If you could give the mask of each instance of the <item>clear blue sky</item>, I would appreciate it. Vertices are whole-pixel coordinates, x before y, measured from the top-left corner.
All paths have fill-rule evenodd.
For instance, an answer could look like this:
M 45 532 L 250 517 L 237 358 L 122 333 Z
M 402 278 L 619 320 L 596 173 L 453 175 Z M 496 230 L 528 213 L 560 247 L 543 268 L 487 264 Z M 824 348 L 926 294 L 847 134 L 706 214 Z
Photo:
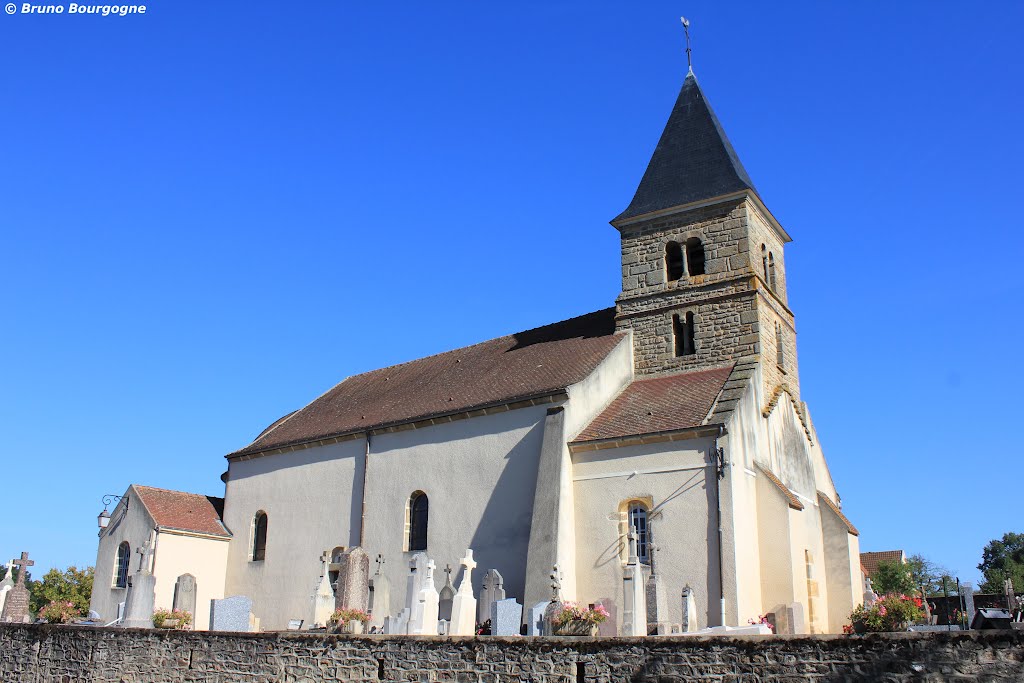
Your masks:
M 786 250 L 790 299 L 797 321 L 802 386 L 848 515 L 861 530 L 862 549 L 919 552 L 972 580 L 985 542 L 1022 526 L 1018 345 L 1024 335 L 1019 276 L 1022 78 L 1020 2 L 774 3 L 668 2 L 380 3 L 317 0 L 297 3 L 154 0 L 143 17 L 0 15 L 0 339 L 1 557 L 31 551 L 38 576 L 51 566 L 93 564 L 100 497 L 136 483 L 221 495 L 225 455 L 348 375 L 608 307 L 620 289 L 617 232 L 607 224 L 631 199 L 686 72 L 679 13 L 692 18 L 695 71 L 763 198 L 795 240 Z

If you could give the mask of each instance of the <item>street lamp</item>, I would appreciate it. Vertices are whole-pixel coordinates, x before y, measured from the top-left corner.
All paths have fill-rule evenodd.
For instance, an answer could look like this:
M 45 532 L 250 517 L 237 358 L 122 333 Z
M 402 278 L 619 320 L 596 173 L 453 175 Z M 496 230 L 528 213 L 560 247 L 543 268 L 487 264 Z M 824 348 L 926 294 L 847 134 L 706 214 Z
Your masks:
M 111 494 L 107 494 L 102 497 L 101 502 L 103 503 L 104 507 L 102 511 L 97 517 L 98 526 L 101 530 L 106 528 L 109 524 L 111 516 L 107 508 L 115 500 L 120 500 L 122 496 Z

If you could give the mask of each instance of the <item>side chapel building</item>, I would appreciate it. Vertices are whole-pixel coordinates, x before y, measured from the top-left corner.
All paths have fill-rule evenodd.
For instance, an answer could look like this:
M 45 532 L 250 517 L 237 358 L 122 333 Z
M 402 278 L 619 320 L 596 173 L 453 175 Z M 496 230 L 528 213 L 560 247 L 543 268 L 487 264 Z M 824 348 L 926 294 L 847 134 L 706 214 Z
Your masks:
M 621 234 L 622 291 L 612 308 L 345 379 L 326 393 L 269 426 L 252 443 L 229 455 L 221 528 L 205 520 L 206 544 L 225 551 L 222 583 L 209 594 L 250 596 L 263 629 L 284 629 L 290 619 L 308 618 L 325 550 L 361 546 L 371 558 L 384 555 L 393 613 L 402 607 L 410 557 L 423 550 L 441 567 L 454 566 L 470 547 L 479 565 L 473 579 L 478 593 L 484 569 L 499 569 L 508 595 L 529 606 L 548 598 L 551 566 L 561 567 L 563 598 L 622 606 L 627 528 L 637 529 L 640 560 L 654 563 L 669 593 L 669 622 L 682 622 L 680 591 L 688 585 L 697 599 L 699 626 L 742 625 L 762 614 L 773 614 L 780 632 L 838 632 L 862 594 L 857 530 L 845 516 L 805 402 L 801 401 L 794 312 L 789 308 L 784 250 L 791 237 L 766 207 L 690 71 L 631 203 L 611 223 Z M 116 617 L 119 548 L 138 544 L 112 528 L 101 536 L 93 605 L 106 619 Z M 166 561 L 163 544 L 155 550 L 154 571 L 184 572 L 201 554 Z

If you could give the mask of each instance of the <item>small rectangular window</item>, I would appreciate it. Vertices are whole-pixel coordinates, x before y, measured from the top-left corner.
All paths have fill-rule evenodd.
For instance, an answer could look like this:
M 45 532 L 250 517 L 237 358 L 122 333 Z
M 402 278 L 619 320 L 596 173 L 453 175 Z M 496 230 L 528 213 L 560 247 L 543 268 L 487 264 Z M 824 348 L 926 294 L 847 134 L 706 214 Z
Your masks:
M 694 314 L 686 311 L 685 316 L 681 317 L 677 314 L 672 316 L 674 348 L 675 356 L 678 357 L 695 354 L 695 325 Z

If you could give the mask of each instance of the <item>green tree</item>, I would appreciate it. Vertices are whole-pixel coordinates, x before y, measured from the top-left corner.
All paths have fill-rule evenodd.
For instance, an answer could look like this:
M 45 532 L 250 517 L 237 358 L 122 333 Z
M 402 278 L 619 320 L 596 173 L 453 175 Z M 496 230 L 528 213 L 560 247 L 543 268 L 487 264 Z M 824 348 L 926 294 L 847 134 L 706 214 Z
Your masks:
M 914 579 L 910 565 L 896 560 L 884 560 L 879 562 L 878 567 L 871 577 L 874 590 L 880 595 L 893 593 L 898 594 L 910 594 L 916 591 Z
M 30 605 L 31 610 L 36 613 L 44 606 L 53 601 L 64 602 L 71 602 L 79 613 L 85 614 L 89 608 L 94 576 L 94 568 L 90 567 L 80 570 L 72 566 L 63 571 L 54 568 L 45 574 L 42 580 L 33 582 L 29 589 L 31 594 Z
M 913 554 L 906 559 L 916 589 L 923 587 L 926 595 L 939 595 L 943 593 L 942 582 L 943 577 L 950 579 L 950 583 L 956 583 L 951 578 L 953 573 L 948 569 L 931 561 L 919 554 Z
M 1012 580 L 1015 591 L 1024 591 L 1024 534 L 1008 532 L 1001 539 L 990 541 L 983 550 L 983 559 L 977 568 L 982 571 L 985 580 L 979 588 L 982 593 L 1003 593 L 1003 582 L 1008 578 Z

